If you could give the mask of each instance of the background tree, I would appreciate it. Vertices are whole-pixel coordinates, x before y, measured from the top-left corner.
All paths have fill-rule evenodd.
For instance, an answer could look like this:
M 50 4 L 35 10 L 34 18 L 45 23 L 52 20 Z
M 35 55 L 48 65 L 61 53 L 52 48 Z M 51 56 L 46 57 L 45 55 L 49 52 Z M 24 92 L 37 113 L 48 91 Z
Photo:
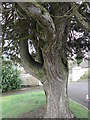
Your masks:
M 50 2 L 40 3 L 35 2 L 31 3 L 24 3 L 20 2 L 18 3 L 3 3 L 2 6 L 2 27 L 3 31 L 2 42 L 3 53 L 15 61 L 17 61 L 21 63 L 24 67 L 27 72 L 33 75 L 41 80 L 46 95 L 47 101 L 47 108 L 46 113 L 44 117 L 49 118 L 72 118 L 73 116 L 69 109 L 68 100 L 67 83 L 68 85 L 68 59 L 75 58 L 80 61 L 84 58 L 89 49 L 90 43 L 89 39 L 90 35 L 89 31 L 90 27 L 90 16 L 89 18 L 90 12 L 90 4 L 88 3 L 84 3 L 80 4 L 72 2 L 70 3 L 62 2 L 58 3 L 48 3 Z

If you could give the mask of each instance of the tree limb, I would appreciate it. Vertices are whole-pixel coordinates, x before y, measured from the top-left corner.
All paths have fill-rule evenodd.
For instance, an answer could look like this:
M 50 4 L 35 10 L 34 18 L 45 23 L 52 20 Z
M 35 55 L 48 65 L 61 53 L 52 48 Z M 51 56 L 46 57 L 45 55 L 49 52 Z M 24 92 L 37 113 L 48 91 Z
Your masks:
M 73 5 L 75 6 L 75 10 L 74 8 L 73 12 L 77 19 L 86 29 L 90 30 L 90 23 L 85 19 L 87 18 L 83 17 L 84 16 L 80 14 L 78 10 L 78 4 L 77 6 L 74 2 Z
M 25 11 L 26 11 L 26 12 L 28 16 L 32 16 L 35 20 L 39 22 L 39 23 L 42 27 L 44 31 L 46 36 L 46 40 L 49 40 L 46 42 L 50 42 L 49 43 L 53 41 L 55 37 L 55 27 L 52 19 L 50 15 L 46 9 L 42 6 L 37 3 L 20 3 L 22 2 L 18 3 L 20 2 L 16 3 Z
M 34 60 L 30 54 L 28 48 L 28 40 L 20 40 L 20 53 L 21 61 L 23 65 L 23 66 L 28 73 L 34 76 L 35 76 L 35 77 L 40 79 L 40 74 L 44 74 L 43 68 L 43 64 L 41 64 Z M 42 73 L 39 72 L 43 71 L 42 72 Z

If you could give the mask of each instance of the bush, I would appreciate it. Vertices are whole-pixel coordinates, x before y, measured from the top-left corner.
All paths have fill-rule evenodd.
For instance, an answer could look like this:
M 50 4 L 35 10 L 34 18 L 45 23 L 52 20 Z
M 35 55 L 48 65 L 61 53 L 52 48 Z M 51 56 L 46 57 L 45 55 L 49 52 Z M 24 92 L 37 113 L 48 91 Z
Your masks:
M 19 72 L 18 72 L 16 67 L 13 65 L 11 61 L 5 61 L 5 59 L 2 63 L 2 83 L 1 81 L 2 92 L 9 91 L 14 89 L 18 89 L 21 88 L 21 81 L 19 77 Z

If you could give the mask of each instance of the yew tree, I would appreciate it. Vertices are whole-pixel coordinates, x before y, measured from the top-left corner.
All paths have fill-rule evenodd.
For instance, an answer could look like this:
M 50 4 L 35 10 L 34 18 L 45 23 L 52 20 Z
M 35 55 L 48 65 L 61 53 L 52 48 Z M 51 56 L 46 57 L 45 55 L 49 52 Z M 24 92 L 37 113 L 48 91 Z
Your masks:
M 85 59 L 85 56 L 90 48 L 90 43 L 89 39 L 90 35 L 89 31 L 90 29 L 90 3 L 86 2 L 79 3 L 73 2 L 21 2 L 11 3 L 5 2 L 3 3 L 2 4 L 2 29 L 3 33 L 2 38 L 2 50 L 3 54 L 13 60 L 18 62 L 24 67 L 27 72 L 36 77 L 42 82 L 46 97 L 47 102 L 47 106 L 46 113 L 44 117 L 47 118 L 72 118 L 73 116 L 69 108 L 68 101 L 68 71 L 69 73 L 68 64 L 68 60 L 74 58 L 72 59 L 76 59 L 79 64 L 84 57 Z

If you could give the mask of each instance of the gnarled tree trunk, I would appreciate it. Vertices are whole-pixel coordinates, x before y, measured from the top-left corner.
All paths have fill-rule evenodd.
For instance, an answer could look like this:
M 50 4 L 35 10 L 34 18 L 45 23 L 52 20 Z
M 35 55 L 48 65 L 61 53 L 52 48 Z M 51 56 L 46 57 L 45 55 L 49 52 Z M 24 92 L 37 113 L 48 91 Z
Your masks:
M 51 10 L 53 15 L 56 15 L 52 20 L 52 18 L 47 10 L 37 3 L 38 4 L 32 3 L 28 4 L 30 5 L 23 3 L 18 3 L 18 5 L 29 15 L 27 16 L 31 16 L 31 15 L 38 21 L 42 28 L 42 32 L 44 36 L 39 36 L 39 42 L 37 39 L 42 55 L 39 57 L 43 58 L 44 61 L 42 63 L 44 64 L 41 64 L 35 61 L 29 53 L 28 51 L 28 47 L 25 48 L 25 45 L 23 41 L 22 41 L 20 45 L 21 45 L 20 52 L 21 50 L 21 55 L 24 65 L 26 62 L 26 70 L 27 68 L 29 72 L 32 67 L 31 73 L 37 75 L 38 70 L 40 73 L 40 74 L 44 73 L 45 78 L 46 77 L 43 81 L 43 77 L 42 80 L 43 84 L 45 93 L 46 93 L 47 105 L 46 115 L 43 117 L 48 118 L 72 118 L 73 116 L 71 112 L 70 111 L 68 103 L 67 86 L 68 74 L 67 55 L 66 49 L 65 49 L 67 45 L 67 37 L 69 33 L 70 29 L 70 19 L 64 16 L 62 18 L 63 14 L 66 14 L 69 9 L 70 11 L 70 4 L 66 4 L 66 2 L 64 7 L 62 3 L 54 4 L 53 3 Z M 26 56 L 24 57 L 25 52 L 27 52 Z M 58 15 L 62 17 L 58 17 L 57 16 Z M 39 70 L 43 70 L 43 72 L 42 72 Z M 54 9 L 57 8 L 56 10 Z M 28 59 L 27 57 L 28 55 Z
M 60 59 L 60 54 L 54 50 L 55 51 L 50 51 L 45 54 L 44 52 L 44 59 L 45 67 L 46 71 L 47 81 L 45 81 L 44 85 L 44 89 L 46 94 L 47 104 L 47 108 L 46 113 L 44 117 L 47 118 L 72 118 L 73 116 L 69 108 L 68 99 L 67 89 L 68 73 L 68 68 L 66 68 L 62 62 L 61 57 Z

